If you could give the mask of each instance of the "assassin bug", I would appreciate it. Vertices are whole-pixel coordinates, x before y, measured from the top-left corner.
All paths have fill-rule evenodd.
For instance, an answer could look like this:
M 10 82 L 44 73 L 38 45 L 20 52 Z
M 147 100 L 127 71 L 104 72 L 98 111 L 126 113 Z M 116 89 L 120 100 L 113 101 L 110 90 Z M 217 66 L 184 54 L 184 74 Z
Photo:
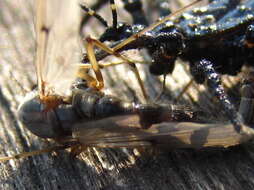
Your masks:
M 51 44 L 51 35 L 57 35 L 64 39 L 67 30 L 57 30 L 53 28 L 59 24 L 63 24 L 61 20 L 67 21 L 62 14 L 79 18 L 79 16 L 70 14 L 76 11 L 75 4 L 69 1 L 61 1 L 62 8 L 59 6 L 59 1 L 51 1 L 50 5 L 59 7 L 58 18 L 54 15 L 55 20 L 54 25 L 50 25 L 45 19 L 46 7 L 49 7 L 46 1 L 37 1 L 37 37 L 38 41 L 37 54 L 37 61 L 39 93 L 32 94 L 21 104 L 18 112 L 21 123 L 33 133 L 42 138 L 51 138 L 60 143 L 60 146 L 29 153 L 24 153 L 10 157 L 0 158 L 2 162 L 10 159 L 24 157 L 60 149 L 71 148 L 73 154 L 78 154 L 87 147 L 129 147 L 158 146 L 163 145 L 172 148 L 184 148 L 225 147 L 232 146 L 246 141 L 252 138 L 253 134 L 253 130 L 247 126 L 242 125 L 242 134 L 236 133 L 233 125 L 220 123 L 214 124 L 198 123 L 194 112 L 181 106 L 169 105 L 137 104 L 130 102 L 123 101 L 112 96 L 107 96 L 95 89 L 88 88 L 90 80 L 86 81 L 84 77 L 79 83 L 72 84 L 66 79 L 61 81 L 59 77 L 55 84 L 43 71 L 46 63 L 50 67 L 65 68 L 65 70 L 60 69 L 61 72 L 68 71 L 66 67 L 75 67 L 72 64 L 66 65 L 64 64 L 68 57 L 68 53 L 72 54 L 72 52 L 67 51 L 64 58 L 60 59 L 62 54 L 54 54 L 56 62 L 45 62 L 46 55 L 44 55 L 46 47 L 51 48 L 56 51 L 57 44 Z M 69 40 L 75 39 L 79 28 L 72 24 L 73 32 L 67 32 Z M 66 91 L 59 87 L 60 82 L 67 82 L 68 86 L 64 85 Z M 71 94 L 66 93 L 72 85 Z M 73 81 L 76 78 L 75 73 L 71 77 Z M 60 60 L 62 64 L 55 66 Z M 65 49 L 60 45 L 62 51 Z M 56 43 L 63 41 L 54 41 Z
M 254 7 L 254 0 L 248 0 L 244 1 L 236 0 L 231 1 L 227 0 L 212 0 L 207 6 L 198 8 L 182 13 L 179 17 L 172 19 L 177 13 L 174 13 L 165 17 L 159 21 L 132 35 L 125 40 L 116 42 L 110 49 L 110 54 L 118 54 L 123 51 L 131 49 L 139 49 L 144 48 L 148 50 L 152 58 L 152 63 L 150 66 L 151 73 L 158 75 L 172 73 L 175 61 L 178 57 L 183 60 L 189 62 L 190 67 L 190 71 L 195 81 L 200 84 L 207 81 L 208 87 L 219 100 L 230 121 L 235 125 L 237 131 L 240 131 L 242 119 L 229 99 L 221 83 L 220 77 L 218 73 L 225 74 L 234 75 L 238 73 L 243 65 L 247 64 L 251 65 L 253 58 L 253 23 L 254 17 L 253 13 Z M 108 54 L 99 52 L 96 55 L 98 61 L 103 58 Z M 87 56 L 84 56 L 83 62 L 87 62 Z

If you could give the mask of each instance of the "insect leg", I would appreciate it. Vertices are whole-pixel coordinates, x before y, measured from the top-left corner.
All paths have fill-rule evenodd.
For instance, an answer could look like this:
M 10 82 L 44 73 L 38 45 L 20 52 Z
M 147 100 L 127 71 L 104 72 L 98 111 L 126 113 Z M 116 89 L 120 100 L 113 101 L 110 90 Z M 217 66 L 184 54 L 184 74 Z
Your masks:
M 247 124 L 253 124 L 254 118 L 253 116 L 254 112 L 253 113 L 254 107 L 254 90 L 253 92 L 254 86 L 254 72 L 252 71 L 250 71 L 245 79 L 244 79 L 241 91 L 242 95 L 240 104 L 239 111 L 241 114 L 244 120 L 244 123 Z M 251 24 L 247 27 L 245 35 L 244 43 L 247 48 L 252 51 L 252 50 L 254 46 L 254 24 Z
M 52 147 L 39 150 L 35 151 L 28 152 L 24 152 L 19 154 L 16 154 L 12 156 L 4 157 L 0 157 L 0 162 L 4 162 L 9 160 L 16 159 L 24 158 L 36 155 L 40 155 L 40 154 L 52 152 L 60 150 L 64 150 L 65 149 L 70 148 L 74 145 L 63 145 L 59 146 L 56 146 Z
M 127 62 L 131 67 L 132 68 L 140 86 L 144 97 L 145 97 L 146 100 L 148 100 L 148 97 L 146 92 L 142 81 L 137 68 L 134 62 L 128 58 L 116 52 L 111 48 L 108 47 L 99 41 L 95 39 L 89 37 L 85 39 L 87 40 L 86 48 L 88 57 L 96 76 L 97 80 L 97 86 L 96 84 L 95 88 L 99 89 L 103 88 L 104 84 L 102 74 L 100 70 L 100 68 L 96 59 L 93 47 L 96 46 L 100 48 L 106 52 L 117 57 L 122 59 L 122 60 Z
M 98 63 L 99 67 L 102 69 L 107 68 L 105 67 L 110 67 L 120 65 L 125 63 L 124 61 L 120 61 L 118 62 L 113 62 L 101 63 L 103 64 Z M 77 66 L 81 67 L 79 68 L 88 69 L 92 69 L 92 66 L 89 64 L 77 64 Z M 142 62 L 136 61 L 134 62 L 141 63 L 145 63 L 147 62 Z
M 232 123 L 235 127 L 235 128 L 239 133 L 241 130 L 242 123 L 242 118 L 241 116 L 236 110 L 234 106 L 230 101 L 228 96 L 225 91 L 221 83 L 221 80 L 219 75 L 215 70 L 212 63 L 205 59 L 203 59 L 198 62 L 192 63 L 190 69 L 191 67 L 191 72 L 194 77 L 194 79 L 199 83 L 203 83 L 206 78 L 209 89 L 213 92 L 212 93 L 219 99 L 227 116 Z
M 107 142 L 92 144 L 89 146 L 100 148 L 133 148 L 144 147 L 148 147 L 152 146 L 152 143 L 148 141 L 135 141 L 131 142 L 125 141 L 127 142 L 122 141 L 124 142 Z
M 178 96 L 174 99 L 174 102 L 178 102 L 179 100 L 183 95 L 190 87 L 193 83 L 194 81 L 194 79 L 191 79 L 187 84 L 181 91 Z
M 239 110 L 239 112 L 242 116 L 244 120 L 244 123 L 249 125 L 253 124 L 254 116 L 253 118 L 254 112 L 254 72 L 250 72 L 246 78 L 245 80 L 244 78 L 243 84 L 241 90 L 241 100 Z
M 160 97 L 161 98 L 165 91 L 166 87 L 166 79 L 167 75 L 165 73 L 163 76 L 163 80 L 161 89 L 158 95 L 156 96 L 155 101 L 159 101 Z
M 91 68 L 92 67 L 88 67 L 85 65 L 87 67 L 78 66 L 80 67 L 77 73 L 76 72 L 76 77 L 84 80 L 85 81 L 86 81 L 87 86 L 92 88 L 96 88 L 97 82 L 97 81 L 94 77 L 90 76 L 87 72 L 87 70 Z

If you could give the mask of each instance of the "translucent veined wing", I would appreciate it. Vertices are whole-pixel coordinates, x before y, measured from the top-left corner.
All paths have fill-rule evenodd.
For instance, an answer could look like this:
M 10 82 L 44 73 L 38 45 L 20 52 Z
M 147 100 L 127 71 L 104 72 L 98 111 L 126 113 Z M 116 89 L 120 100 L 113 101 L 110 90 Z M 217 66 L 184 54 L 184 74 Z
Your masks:
M 40 98 L 42 100 L 50 96 L 67 96 L 70 90 L 71 84 L 75 78 L 78 67 L 74 65 L 79 62 L 81 50 L 79 35 L 78 35 L 81 18 L 78 0 L 36 0 L 36 36 L 37 42 L 36 65 L 38 81 L 38 86 Z
M 243 126 L 243 133 L 238 133 L 232 124 L 222 123 L 210 123 L 176 122 L 165 122 L 151 125 L 148 129 L 143 129 L 139 121 L 139 116 L 135 115 L 126 115 L 124 116 L 116 116 L 90 122 L 85 122 L 78 124 L 73 132 L 73 137 L 85 146 L 103 147 L 109 147 L 113 148 L 124 147 L 132 148 L 130 147 L 157 146 L 161 146 L 169 149 L 188 148 L 198 149 L 208 147 L 230 147 L 247 141 L 253 137 L 253 129 Z

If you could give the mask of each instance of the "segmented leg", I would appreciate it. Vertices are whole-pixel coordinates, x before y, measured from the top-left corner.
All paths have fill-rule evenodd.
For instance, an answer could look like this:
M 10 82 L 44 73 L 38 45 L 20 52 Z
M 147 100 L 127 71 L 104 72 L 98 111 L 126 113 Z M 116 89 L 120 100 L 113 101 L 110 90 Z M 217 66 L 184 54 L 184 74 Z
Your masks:
M 194 81 L 194 79 L 191 79 L 183 89 L 183 91 L 182 89 L 178 96 L 174 99 L 174 102 L 178 102 L 179 100 L 183 95 L 190 87 L 193 83 Z
M 158 95 L 156 96 L 155 101 L 159 101 L 159 100 L 164 93 L 166 88 L 166 79 L 167 75 L 165 73 L 163 76 L 163 80 L 161 89 Z
M 93 77 L 88 74 L 87 71 L 88 68 L 87 67 L 85 68 L 80 67 L 77 73 L 76 72 L 76 77 L 84 80 L 85 82 L 86 80 L 86 84 L 88 87 L 95 88 L 96 88 L 97 82 L 97 80 Z
M 219 75 L 215 70 L 213 67 L 213 64 L 209 61 L 205 59 L 203 59 L 198 62 L 192 63 L 191 66 L 191 71 L 197 83 L 203 83 L 206 78 L 209 89 L 213 92 L 212 93 L 219 99 L 227 116 L 232 123 L 235 127 L 235 128 L 239 133 L 241 130 L 241 126 L 243 122 L 242 119 L 241 115 L 237 112 L 234 106 L 230 101 L 228 96 L 225 91 L 221 83 L 221 80 Z
M 241 90 L 241 100 L 239 110 L 239 112 L 242 116 L 245 124 L 252 125 L 253 125 L 254 119 L 253 114 L 254 116 L 254 72 L 250 72 L 246 78 L 247 79 L 244 79 Z
M 125 61 L 130 65 L 134 72 L 142 91 L 143 95 L 144 96 L 146 100 L 148 100 L 148 96 L 147 95 L 142 81 L 137 68 L 134 62 L 128 58 L 118 53 L 113 51 L 113 49 L 106 46 L 106 45 L 95 39 L 89 37 L 86 39 L 87 41 L 86 47 L 88 58 L 91 64 L 96 76 L 97 82 L 96 86 L 93 87 L 97 89 L 101 89 L 104 87 L 104 83 L 101 71 L 95 56 L 94 50 L 94 46 L 96 46 L 99 48 L 100 48 L 110 54 L 120 58 L 124 61 Z
M 74 145 L 59 145 L 61 146 L 56 146 L 52 147 L 39 150 L 35 151 L 28 152 L 24 152 L 19 154 L 16 154 L 12 156 L 4 157 L 0 157 L 0 162 L 4 162 L 9 160 L 16 159 L 24 158 L 36 155 L 39 155 L 44 153 L 48 153 L 61 150 L 67 149 L 72 147 Z

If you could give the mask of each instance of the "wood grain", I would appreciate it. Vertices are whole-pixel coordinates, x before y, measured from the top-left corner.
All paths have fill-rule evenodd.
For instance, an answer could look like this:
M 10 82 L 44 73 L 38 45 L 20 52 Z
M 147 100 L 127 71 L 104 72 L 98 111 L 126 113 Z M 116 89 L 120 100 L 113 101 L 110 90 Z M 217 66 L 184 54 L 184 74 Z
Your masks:
M 198 151 L 190 150 L 162 151 L 158 154 L 150 154 L 139 150 L 125 149 L 100 149 L 90 148 L 76 159 L 71 158 L 68 151 L 62 151 L 56 154 L 45 154 L 24 159 L 14 160 L 0 164 L 0 189 L 14 190 L 33 189 L 145 189 L 240 189 L 254 189 L 254 146 L 249 143 L 226 149 Z M 16 117 L 16 110 L 27 90 L 31 90 L 36 81 L 35 70 L 33 63 L 35 47 L 33 21 L 34 17 L 33 0 L 15 0 L 11 1 L 3 0 L 0 4 L 1 9 L 0 16 L 0 29 L 1 33 L 0 42 L 0 73 L 0 155 L 5 156 L 20 152 L 37 150 L 55 144 L 38 138 L 22 127 Z M 135 80 L 131 78 L 133 74 L 127 66 L 119 66 L 104 71 L 106 83 L 105 93 L 109 93 L 128 100 L 143 101 L 142 96 Z M 225 120 L 218 104 L 206 90 L 205 86 L 200 86 L 193 84 L 184 95 L 179 102 L 206 111 L 210 119 Z M 179 62 L 172 76 L 167 78 L 167 91 L 160 101 L 168 102 L 177 96 L 190 79 L 186 64 Z M 139 66 L 145 86 L 152 101 L 160 91 L 160 80 L 150 75 L 146 66 Z M 238 105 L 239 99 L 238 86 L 239 77 L 224 77 L 224 83 L 228 88 L 233 101 Z M 122 17 L 127 14 L 121 12 Z M 92 31 L 89 27 L 86 32 Z

